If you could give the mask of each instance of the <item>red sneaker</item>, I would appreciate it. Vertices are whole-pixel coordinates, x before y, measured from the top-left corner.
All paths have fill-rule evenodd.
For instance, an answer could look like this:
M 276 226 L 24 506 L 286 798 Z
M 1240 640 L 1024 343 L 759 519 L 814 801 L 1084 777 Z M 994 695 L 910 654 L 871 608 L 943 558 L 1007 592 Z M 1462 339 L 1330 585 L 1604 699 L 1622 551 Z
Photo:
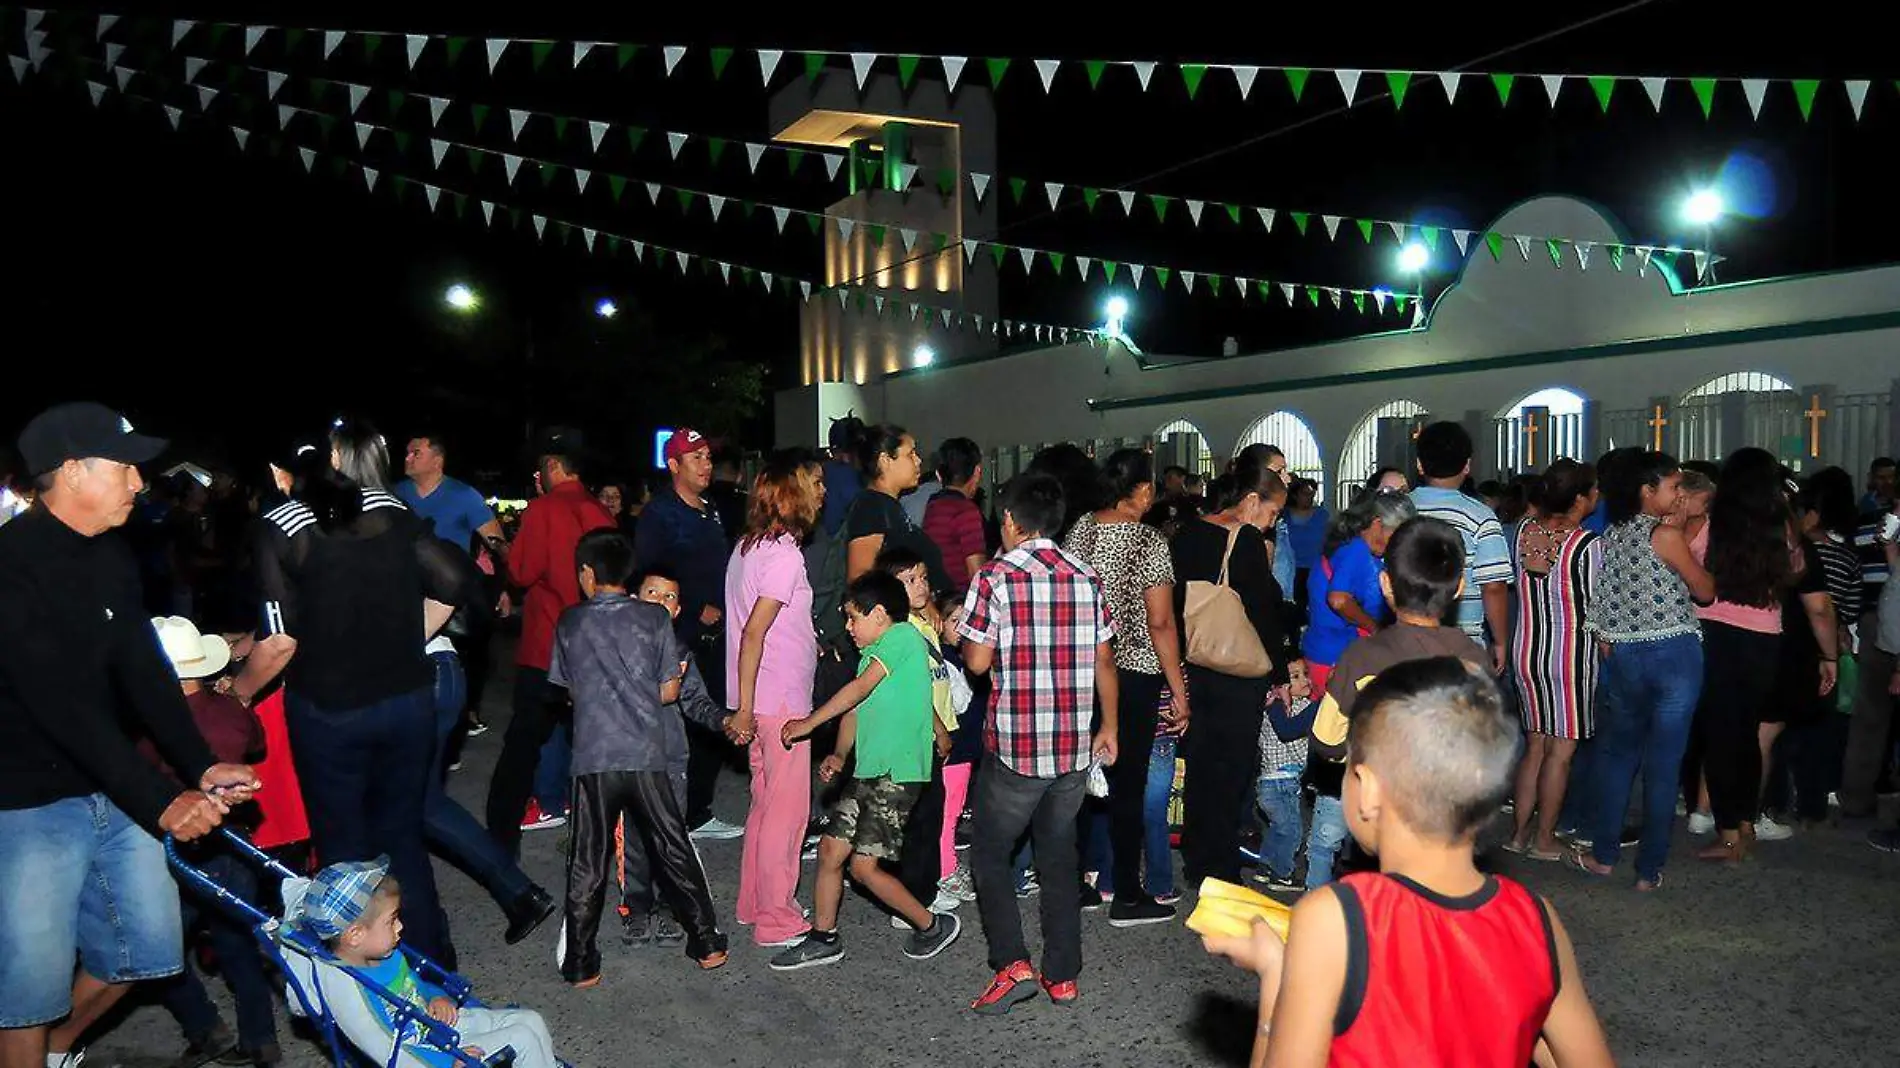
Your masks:
M 537 800 L 530 799 L 519 828 L 524 832 L 560 827 L 567 823 L 567 816 L 563 814 L 550 814 L 543 811 Z
M 1045 976 L 1039 976 L 1040 985 L 1057 1006 L 1072 1007 L 1079 1001 L 1079 988 L 1076 982 L 1072 980 L 1051 983 Z
M 1035 973 L 1029 961 L 1019 960 L 998 971 L 988 988 L 971 1004 L 972 1011 L 985 1015 L 1002 1015 L 1008 1013 L 1013 1006 L 1035 996 L 1036 988 L 1033 984 Z

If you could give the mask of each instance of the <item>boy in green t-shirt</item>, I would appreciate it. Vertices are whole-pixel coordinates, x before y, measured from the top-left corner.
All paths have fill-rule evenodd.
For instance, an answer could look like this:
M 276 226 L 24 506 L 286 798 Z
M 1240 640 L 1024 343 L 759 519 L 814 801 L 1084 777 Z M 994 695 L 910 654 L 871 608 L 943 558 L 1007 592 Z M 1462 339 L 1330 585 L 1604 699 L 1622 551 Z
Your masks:
M 956 916 L 933 914 L 893 875 L 880 868 L 880 859 L 899 859 L 907 815 L 931 777 L 936 721 L 932 707 L 930 657 L 922 635 L 907 623 L 909 599 L 901 582 L 889 573 L 872 570 L 850 583 L 845 594 L 847 626 L 862 655 L 859 675 L 812 715 L 785 724 L 780 739 L 788 748 L 827 721 L 842 715 L 836 751 L 821 763 L 819 774 L 826 782 L 838 776 L 855 747 L 855 777 L 833 807 L 819 851 L 812 930 L 769 962 L 778 971 L 835 963 L 845 954 L 836 928 L 847 862 L 852 877 L 913 927 L 904 955 L 920 960 L 936 956 L 957 938 L 961 928 Z

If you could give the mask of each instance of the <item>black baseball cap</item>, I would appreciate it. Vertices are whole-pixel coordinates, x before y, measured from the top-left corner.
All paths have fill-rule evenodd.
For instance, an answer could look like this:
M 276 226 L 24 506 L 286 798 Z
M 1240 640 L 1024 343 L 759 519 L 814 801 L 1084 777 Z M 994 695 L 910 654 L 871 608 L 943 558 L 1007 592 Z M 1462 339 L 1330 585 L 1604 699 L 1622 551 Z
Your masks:
M 21 433 L 18 444 L 27 474 L 37 476 L 56 469 L 67 460 L 98 458 L 126 464 L 145 463 L 155 458 L 168 447 L 169 441 L 136 433 L 131 423 L 121 414 L 100 404 L 89 402 L 76 402 L 51 407 L 30 421 Z

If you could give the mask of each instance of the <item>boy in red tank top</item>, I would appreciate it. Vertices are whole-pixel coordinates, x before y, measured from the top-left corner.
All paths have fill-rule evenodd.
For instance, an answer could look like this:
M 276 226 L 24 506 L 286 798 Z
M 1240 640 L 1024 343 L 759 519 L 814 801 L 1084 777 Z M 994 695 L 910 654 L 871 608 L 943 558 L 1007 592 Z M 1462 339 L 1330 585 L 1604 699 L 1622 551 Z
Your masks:
M 1251 938 L 1206 939 L 1208 951 L 1228 956 L 1261 976 L 1261 1022 L 1251 1063 L 1258 1068 L 1406 1065 L 1410 1068 L 1521 1068 L 1528 1064 L 1594 1068 L 1614 1064 L 1605 1038 L 1583 986 L 1569 939 L 1550 905 L 1510 879 L 1483 874 L 1474 866 L 1474 837 L 1507 793 L 1517 758 L 1519 731 L 1491 678 L 1458 659 L 1442 656 L 1390 666 L 1358 694 L 1351 720 L 1343 796 L 1344 813 L 1353 839 L 1380 859 L 1380 872 L 1356 874 L 1309 893 L 1295 909 L 1285 944 L 1260 922 Z

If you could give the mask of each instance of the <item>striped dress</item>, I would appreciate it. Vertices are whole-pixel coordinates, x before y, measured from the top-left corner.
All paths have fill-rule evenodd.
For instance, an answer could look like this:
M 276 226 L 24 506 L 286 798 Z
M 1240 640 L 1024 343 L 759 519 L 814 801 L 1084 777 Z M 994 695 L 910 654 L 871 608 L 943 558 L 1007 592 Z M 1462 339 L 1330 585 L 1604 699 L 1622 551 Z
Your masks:
M 1603 545 L 1596 535 L 1580 529 L 1567 532 L 1556 551 L 1548 574 L 1525 569 L 1525 540 L 1544 537 L 1535 523 L 1525 523 L 1519 532 L 1514 589 L 1516 619 L 1512 642 L 1512 672 L 1520 698 L 1521 720 L 1528 731 L 1578 741 L 1593 734 L 1593 705 L 1598 679 L 1599 659 L 1594 638 L 1584 627 L 1603 561 Z

